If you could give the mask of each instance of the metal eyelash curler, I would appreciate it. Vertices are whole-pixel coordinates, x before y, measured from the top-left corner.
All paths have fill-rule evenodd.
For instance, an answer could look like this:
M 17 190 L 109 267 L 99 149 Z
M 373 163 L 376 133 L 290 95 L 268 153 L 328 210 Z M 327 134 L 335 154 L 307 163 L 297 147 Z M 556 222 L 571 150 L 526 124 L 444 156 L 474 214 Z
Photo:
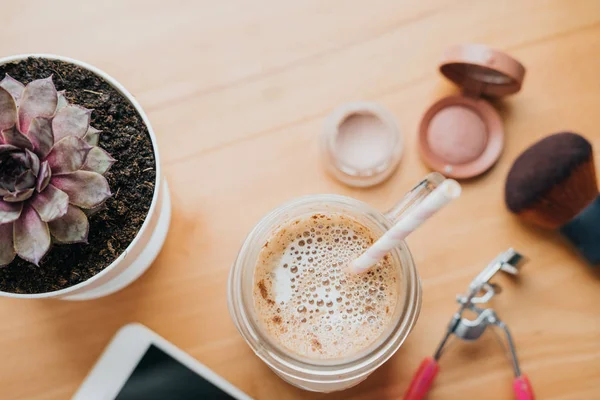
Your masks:
M 423 360 L 412 380 L 403 400 L 420 400 L 424 398 L 431 387 L 439 369 L 438 362 L 449 339 L 453 335 L 464 341 L 475 341 L 481 336 L 489 325 L 501 328 L 505 335 L 510 352 L 515 378 L 513 382 L 513 389 L 516 400 L 534 400 L 534 394 L 527 376 L 521 373 L 512 336 L 506 324 L 500 320 L 492 308 L 481 308 L 476 305 L 489 302 L 492 297 L 501 292 L 500 286 L 489 281 L 500 271 L 514 275 L 518 274 L 519 268 L 526 261 L 522 255 L 511 248 L 497 256 L 470 284 L 466 294 L 457 296 L 457 301 L 461 306 L 451 319 L 444 337 L 438 346 L 433 357 L 429 357 Z M 477 316 L 473 319 L 468 319 L 462 315 L 465 310 L 470 310 Z

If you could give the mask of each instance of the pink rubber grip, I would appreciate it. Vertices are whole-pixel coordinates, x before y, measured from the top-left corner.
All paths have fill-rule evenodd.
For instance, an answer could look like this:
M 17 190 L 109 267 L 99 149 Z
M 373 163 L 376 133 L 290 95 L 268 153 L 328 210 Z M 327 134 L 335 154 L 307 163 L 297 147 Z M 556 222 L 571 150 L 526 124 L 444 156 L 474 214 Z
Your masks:
M 424 398 L 430 389 L 439 369 L 439 364 L 432 358 L 425 358 L 422 362 L 412 380 L 408 390 L 404 396 L 404 400 L 420 400 Z
M 513 388 L 516 400 L 536 400 L 530 383 L 526 375 L 522 374 L 522 375 L 516 378 L 513 383 Z

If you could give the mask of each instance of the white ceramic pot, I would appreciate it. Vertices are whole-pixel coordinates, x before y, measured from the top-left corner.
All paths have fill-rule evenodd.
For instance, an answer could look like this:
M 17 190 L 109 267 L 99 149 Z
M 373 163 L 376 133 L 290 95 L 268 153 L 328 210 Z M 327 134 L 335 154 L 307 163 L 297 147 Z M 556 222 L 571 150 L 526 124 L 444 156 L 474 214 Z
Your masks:
M 122 289 L 134 281 L 146 271 L 157 256 L 165 241 L 171 217 L 171 204 L 168 188 L 162 172 L 156 138 L 147 115 L 133 96 L 116 80 L 104 72 L 86 63 L 65 57 L 48 54 L 25 54 L 0 58 L 0 65 L 12 62 L 17 62 L 30 57 L 43 58 L 67 62 L 88 70 L 105 80 L 131 103 L 146 125 L 152 142 L 156 166 L 156 175 L 155 188 L 151 205 L 145 220 L 136 236 L 122 254 L 107 267 L 99 273 L 85 281 L 67 288 L 50 292 L 34 294 L 18 294 L 0 291 L 0 296 L 8 297 L 33 299 L 40 298 L 55 298 L 65 300 L 87 300 L 106 296 Z

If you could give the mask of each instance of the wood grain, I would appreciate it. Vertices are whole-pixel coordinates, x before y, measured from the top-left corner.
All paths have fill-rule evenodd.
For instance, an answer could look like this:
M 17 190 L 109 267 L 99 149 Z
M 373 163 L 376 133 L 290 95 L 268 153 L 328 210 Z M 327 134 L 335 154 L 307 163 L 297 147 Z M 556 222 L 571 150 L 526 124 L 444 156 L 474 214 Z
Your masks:
M 600 280 L 555 234 L 523 225 L 505 212 L 502 184 L 512 161 L 527 145 L 548 134 L 567 129 L 584 134 L 600 149 L 598 106 L 600 99 L 600 2 L 595 0 L 491 1 L 306 0 L 293 2 L 272 0 L 69 1 L 36 1 L 6 1 L 0 14 L 0 55 L 44 51 L 77 58 L 102 68 L 129 88 L 145 107 L 156 130 L 174 201 L 173 220 L 166 246 L 153 267 L 131 287 L 108 298 L 84 303 L 0 300 L 0 390 L 2 399 L 65 399 L 72 395 L 117 328 L 134 320 L 149 326 L 257 399 L 399 399 L 421 359 L 433 351 L 455 306 L 454 298 L 492 257 L 511 245 L 531 258 L 518 282 L 503 281 L 505 291 L 493 304 L 514 332 L 521 363 L 540 399 L 591 399 L 600 397 L 600 311 Z M 509 52 L 524 63 L 528 70 L 522 92 L 498 104 L 505 122 L 507 144 L 499 164 L 485 176 L 465 183 L 463 198 L 408 240 L 422 277 L 424 296 L 421 316 L 413 333 L 394 357 L 362 384 L 341 394 L 308 394 L 281 381 L 254 355 L 236 331 L 227 314 L 225 285 L 228 270 L 246 234 L 261 216 L 280 203 L 302 194 L 327 192 L 350 195 L 382 209 L 390 208 L 426 171 L 415 151 L 417 126 L 424 110 L 443 95 L 457 91 L 436 72 L 438 57 L 446 46 L 464 42 L 482 42 Z M 357 99 L 376 100 L 394 113 L 404 133 L 408 147 L 399 170 L 388 182 L 370 190 L 352 190 L 327 177 L 318 162 L 318 137 L 323 119 L 337 104 Z M 455 344 L 444 356 L 431 399 L 511 399 L 511 367 L 492 335 L 474 344 Z

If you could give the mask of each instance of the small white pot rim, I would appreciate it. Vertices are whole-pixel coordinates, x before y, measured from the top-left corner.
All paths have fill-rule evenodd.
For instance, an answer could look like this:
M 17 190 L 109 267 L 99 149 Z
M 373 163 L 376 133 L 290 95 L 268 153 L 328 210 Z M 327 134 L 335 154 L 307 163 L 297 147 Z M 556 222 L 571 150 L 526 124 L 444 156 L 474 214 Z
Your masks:
M 119 257 L 116 258 L 112 263 L 97 274 L 90 278 L 77 284 L 64 289 L 48 292 L 32 294 L 22 294 L 0 291 L 0 296 L 4 297 L 34 299 L 62 297 L 83 287 L 87 286 L 100 279 L 120 264 L 130 251 L 133 248 L 137 245 L 139 240 L 148 228 L 149 222 L 148 216 L 153 215 L 157 206 L 162 174 L 156 137 L 149 120 L 145 112 L 132 94 L 122 85 L 115 79 L 103 71 L 87 63 L 67 57 L 51 54 L 32 53 L 16 55 L 0 58 L 0 65 L 14 62 L 18 62 L 31 57 L 36 58 L 43 58 L 51 60 L 57 60 L 73 64 L 82 68 L 87 69 L 103 79 L 124 96 L 134 107 L 136 111 L 141 117 L 148 131 L 152 143 L 155 160 L 156 178 L 154 184 L 154 191 L 152 201 L 144 222 L 135 237 Z

